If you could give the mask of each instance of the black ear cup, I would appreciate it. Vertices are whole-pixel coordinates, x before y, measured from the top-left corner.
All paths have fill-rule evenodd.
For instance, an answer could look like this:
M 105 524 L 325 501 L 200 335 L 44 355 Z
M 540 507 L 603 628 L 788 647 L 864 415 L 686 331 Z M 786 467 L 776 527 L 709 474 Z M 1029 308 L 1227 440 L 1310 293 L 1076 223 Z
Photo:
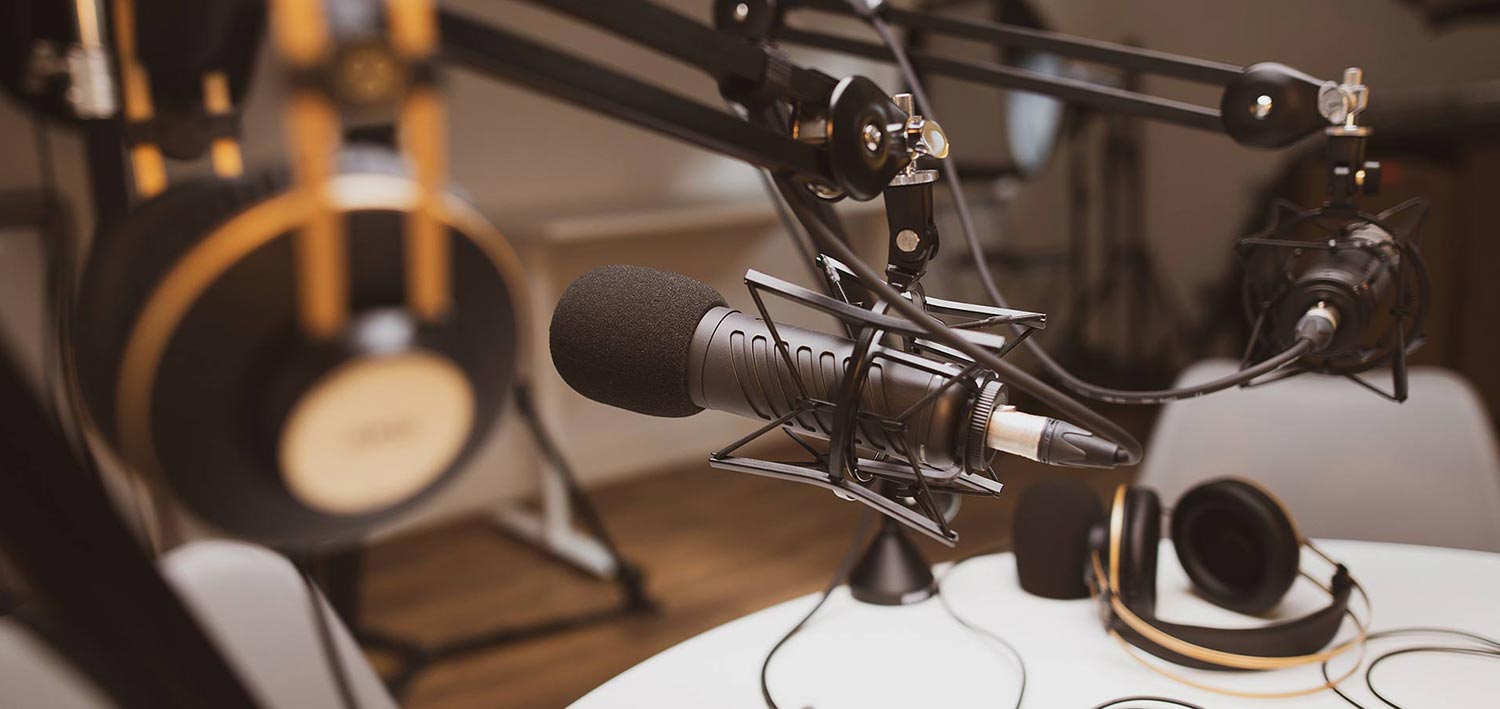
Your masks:
M 1103 524 L 1105 513 L 1098 499 L 1088 487 L 1074 480 L 1047 480 L 1028 487 L 1019 497 L 1013 528 L 1013 546 L 1020 585 L 1027 593 L 1053 599 L 1072 599 L 1088 597 L 1089 589 L 1085 581 L 1085 572 L 1089 564 L 1089 536 L 1091 530 Z
M 1294 582 L 1299 569 L 1300 543 L 1293 524 L 1276 500 L 1255 485 L 1236 479 L 1220 479 L 1196 486 L 1183 495 L 1171 515 L 1171 534 L 1180 563 L 1192 581 L 1205 598 L 1227 609 L 1246 614 L 1263 613 L 1276 605 Z
M 513 383 L 524 294 L 509 247 L 465 216 L 450 224 L 452 306 L 443 320 L 418 324 L 405 311 L 405 214 L 398 205 L 401 196 L 415 194 L 393 155 L 363 151 L 343 161 L 348 243 L 350 320 L 344 333 L 328 341 L 310 342 L 297 327 L 295 227 L 277 176 L 183 184 L 142 205 L 113 233 L 99 236 L 79 298 L 75 342 L 80 386 L 92 421 L 134 470 L 146 470 L 201 519 L 228 533 L 287 548 L 349 540 L 419 502 L 453 474 L 493 425 Z M 390 469 L 440 438 L 441 455 L 415 456 L 423 472 L 416 487 L 394 482 Z M 331 491 L 324 468 L 338 468 L 338 489 Z
M 1130 487 L 1125 490 L 1122 508 L 1118 513 L 1122 515 L 1118 565 L 1119 600 L 1138 613 L 1153 614 L 1156 600 L 1156 584 L 1162 511 L 1159 498 L 1153 490 L 1141 487 Z
M 183 182 L 135 207 L 116 229 L 95 235 L 77 297 L 74 340 L 80 390 L 95 426 L 110 436 L 116 430 L 114 401 L 120 372 L 120 356 L 135 324 L 136 315 L 165 271 L 212 229 L 240 211 L 284 189 L 286 181 L 276 174 L 262 174 L 234 180 L 210 179 Z

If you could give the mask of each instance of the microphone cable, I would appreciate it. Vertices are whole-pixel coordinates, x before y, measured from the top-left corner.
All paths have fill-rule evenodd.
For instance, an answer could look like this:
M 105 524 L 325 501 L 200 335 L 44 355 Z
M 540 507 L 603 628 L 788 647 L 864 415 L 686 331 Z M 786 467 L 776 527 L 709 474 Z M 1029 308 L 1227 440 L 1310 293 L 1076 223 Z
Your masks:
M 760 674 L 760 685 L 763 698 L 768 709 L 781 709 L 772 697 L 768 685 L 768 669 L 772 660 L 781 648 L 803 629 L 812 618 L 825 604 L 835 590 L 845 582 L 872 527 L 873 512 L 867 509 L 862 511 L 861 517 L 850 545 L 835 575 L 812 608 L 784 635 L 775 643 L 762 662 Z M 968 630 L 982 637 L 988 638 L 1001 645 L 1017 664 L 1019 676 L 1019 685 L 1012 709 L 1020 709 L 1024 699 L 1027 683 L 1027 673 L 1024 660 L 1014 645 L 997 633 L 986 629 L 964 618 L 955 611 L 943 593 L 943 583 L 963 564 L 974 559 L 995 553 L 999 550 L 990 549 L 965 556 L 953 562 L 937 579 L 935 595 L 948 615 Z
M 866 508 L 861 511 L 860 518 L 848 548 L 835 573 L 812 608 L 789 630 L 774 644 L 762 661 L 759 676 L 762 697 L 768 709 L 781 709 L 770 693 L 768 682 L 769 665 L 780 649 L 803 629 L 803 628 L 826 603 L 836 589 L 844 583 L 857 560 L 865 539 L 869 534 L 872 526 L 873 512 Z
M 1052 358 L 1034 339 L 1028 338 L 1020 343 L 1036 358 L 1043 369 L 1075 394 L 1108 403 L 1136 405 L 1153 405 L 1199 396 L 1244 384 L 1280 368 L 1302 356 L 1312 345 L 1300 339 L 1289 349 L 1256 365 L 1217 379 L 1186 387 L 1155 390 L 1130 390 L 1105 387 L 1088 382 L 1071 373 Z M 984 255 L 956 166 L 949 159 L 938 160 L 939 168 L 947 182 L 961 226 L 961 232 L 984 290 L 995 305 L 1004 308 L 1010 307 L 996 284 Z M 878 13 L 883 4 L 872 7 L 862 0 L 848 0 L 856 13 L 868 22 L 892 55 L 899 71 L 914 97 L 918 109 L 929 118 L 937 120 L 925 90 L 904 48 L 889 25 Z
M 1028 675 L 1023 657 L 1014 645 L 999 634 L 982 627 L 963 617 L 953 608 L 944 592 L 943 585 L 957 570 L 962 565 L 974 559 L 993 554 L 1000 553 L 1003 549 L 990 549 L 967 555 L 953 562 L 936 581 L 937 596 L 948 615 L 961 625 L 980 636 L 989 638 L 1004 648 L 1014 659 L 1018 668 L 1019 684 L 1012 709 L 1021 709 L 1027 688 Z
M 782 177 L 777 182 L 787 202 L 802 223 L 823 238 L 832 255 L 851 269 L 874 294 L 931 337 L 963 353 L 979 365 L 994 372 L 1011 386 L 1031 394 L 1046 405 L 1061 413 L 1063 418 L 1109 440 L 1123 450 L 1127 456 L 1118 464 L 1131 465 L 1139 463 L 1144 452 L 1141 444 L 1120 425 L 988 350 L 963 337 L 944 323 L 930 315 L 923 307 L 901 295 L 845 243 L 834 236 L 830 228 L 804 205 L 794 198 L 797 187 Z

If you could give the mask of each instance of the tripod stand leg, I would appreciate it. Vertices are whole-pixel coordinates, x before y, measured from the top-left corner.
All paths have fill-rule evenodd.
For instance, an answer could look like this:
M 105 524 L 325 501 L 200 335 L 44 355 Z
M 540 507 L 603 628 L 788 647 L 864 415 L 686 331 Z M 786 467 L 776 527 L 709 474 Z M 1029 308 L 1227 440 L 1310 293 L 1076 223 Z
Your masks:
M 633 614 L 653 611 L 657 606 L 646 593 L 643 575 L 639 568 L 621 556 L 596 509 L 578 483 L 572 469 L 537 414 L 528 385 L 520 383 L 514 391 L 517 406 L 547 464 L 542 479 L 542 514 L 512 507 L 495 514 L 496 525 L 527 542 L 535 544 L 571 566 L 601 579 L 612 581 L 620 590 L 620 601 L 612 607 L 584 611 L 524 625 L 503 627 L 451 639 L 429 646 L 364 626 L 352 612 L 340 609 L 362 645 L 394 655 L 399 668 L 387 681 L 388 688 L 399 698 L 423 671 L 442 661 L 494 649 L 546 635 L 570 631 Z M 346 575 L 358 576 L 358 555 L 353 563 L 334 564 Z M 575 513 L 588 533 L 575 529 L 571 522 Z
M 540 514 L 519 505 L 511 505 L 496 512 L 492 518 L 494 523 L 507 532 L 530 544 L 540 547 L 556 558 L 584 572 L 601 579 L 607 579 L 614 576 L 618 568 L 617 560 L 612 552 L 595 538 L 579 532 L 572 526 L 573 506 L 565 483 L 561 481 L 554 465 L 549 463 L 540 472 Z

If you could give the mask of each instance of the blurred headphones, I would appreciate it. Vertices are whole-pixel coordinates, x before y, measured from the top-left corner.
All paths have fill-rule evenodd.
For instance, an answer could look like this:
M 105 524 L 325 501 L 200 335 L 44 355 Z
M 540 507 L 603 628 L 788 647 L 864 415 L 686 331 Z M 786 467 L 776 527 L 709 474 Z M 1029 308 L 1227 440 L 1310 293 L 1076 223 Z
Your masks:
M 1254 616 L 1276 607 L 1300 574 L 1300 552 L 1304 546 L 1336 567 L 1329 584 L 1321 586 L 1332 599 L 1323 609 L 1293 620 L 1253 628 L 1219 628 L 1173 623 L 1156 618 L 1156 574 L 1163 508 L 1154 490 L 1123 485 L 1116 489 L 1107 515 L 1089 488 L 1073 481 L 1043 483 L 1030 489 L 1021 497 L 1015 524 L 1015 554 L 1021 586 L 1030 593 L 1051 598 L 1081 598 L 1092 594 L 1100 603 L 1105 626 L 1113 636 L 1159 658 L 1188 667 L 1213 670 L 1265 670 L 1319 663 L 1362 644 L 1365 625 L 1348 610 L 1351 595 L 1358 587 L 1346 568 L 1323 554 L 1301 535 L 1279 499 L 1260 486 L 1244 479 L 1221 478 L 1189 488 L 1170 513 L 1170 534 L 1177 557 L 1198 595 L 1225 609 Z M 1359 636 L 1330 648 L 1346 615 L 1353 619 Z
M 277 0 L 269 4 L 272 35 L 290 83 L 285 115 L 291 171 L 243 176 L 227 80 L 204 75 L 204 112 L 220 119 L 208 147 L 216 177 L 167 186 L 160 149 L 152 137 L 151 84 L 135 54 L 133 0 L 114 0 L 114 14 L 130 164 L 142 203 L 95 240 L 79 295 L 75 334 L 76 382 L 88 419 L 134 473 L 180 502 L 199 519 L 225 532 L 285 548 L 352 539 L 417 502 L 451 477 L 493 426 L 514 380 L 527 307 L 519 264 L 508 244 L 478 212 L 445 190 L 445 115 L 431 67 L 437 44 L 436 18 L 430 0 Z M 399 126 L 400 150 L 341 147 L 346 117 L 385 117 Z

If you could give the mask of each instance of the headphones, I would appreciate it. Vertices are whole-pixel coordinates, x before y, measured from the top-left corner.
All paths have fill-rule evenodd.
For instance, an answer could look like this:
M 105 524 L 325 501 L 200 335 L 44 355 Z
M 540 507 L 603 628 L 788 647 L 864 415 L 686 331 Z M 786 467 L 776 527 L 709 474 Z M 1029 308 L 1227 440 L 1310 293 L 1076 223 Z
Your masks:
M 129 158 L 140 203 L 118 224 L 99 234 L 86 266 L 75 315 L 76 384 L 87 420 L 133 472 L 218 530 L 285 548 L 351 540 L 414 505 L 452 477 L 494 424 L 517 372 L 527 309 L 519 262 L 507 243 L 473 208 L 445 190 L 444 111 L 431 67 L 438 41 L 435 13 L 429 0 L 277 0 L 269 4 L 272 32 L 290 84 L 285 116 L 292 169 L 244 176 L 232 120 L 218 120 L 209 146 L 215 177 L 167 186 L 160 150 L 151 137 L 151 84 L 134 51 L 133 0 L 113 0 Z M 400 150 L 341 146 L 345 118 L 383 114 L 400 126 Z M 224 119 L 233 113 L 226 79 L 204 77 L 204 113 Z
M 1297 619 L 1251 628 L 1220 628 L 1173 623 L 1156 618 L 1156 575 L 1163 509 L 1156 493 L 1145 487 L 1121 485 L 1115 490 L 1107 515 L 1089 489 L 1074 481 L 1040 483 L 1027 491 L 1020 500 L 1015 526 L 1015 557 L 1023 590 L 1051 598 L 1096 597 L 1108 632 L 1127 644 L 1175 664 L 1207 670 L 1264 670 L 1320 663 L 1362 644 L 1366 627 L 1349 609 L 1350 596 L 1360 588 L 1344 566 L 1326 556 L 1302 536 L 1283 504 L 1261 485 L 1239 478 L 1222 478 L 1202 483 L 1186 491 L 1170 514 L 1170 534 L 1177 557 L 1198 595 L 1220 607 L 1250 616 L 1263 613 L 1278 605 L 1299 575 L 1312 579 L 1300 570 L 1301 549 L 1305 547 L 1335 567 L 1328 585 L 1318 584 L 1332 598 L 1325 607 Z M 1355 620 L 1358 637 L 1331 647 L 1346 615 Z

